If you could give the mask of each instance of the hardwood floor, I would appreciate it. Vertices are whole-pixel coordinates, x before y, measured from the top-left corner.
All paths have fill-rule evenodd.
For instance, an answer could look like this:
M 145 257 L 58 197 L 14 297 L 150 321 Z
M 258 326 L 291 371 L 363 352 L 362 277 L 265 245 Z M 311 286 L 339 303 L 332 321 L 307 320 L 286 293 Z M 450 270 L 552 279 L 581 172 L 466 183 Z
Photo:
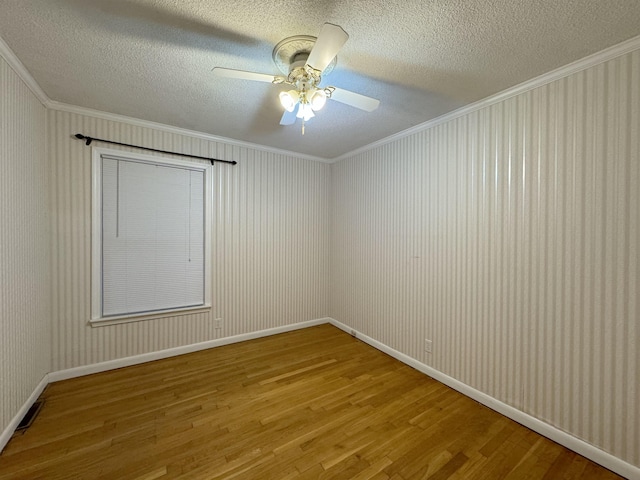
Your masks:
M 0 479 L 211 479 L 396 479 L 613 479 L 621 477 L 498 414 L 329 325 L 315 327 L 52 384 L 44 392 L 45 403 L 34 423 L 24 434 L 15 434 L 0 457 Z

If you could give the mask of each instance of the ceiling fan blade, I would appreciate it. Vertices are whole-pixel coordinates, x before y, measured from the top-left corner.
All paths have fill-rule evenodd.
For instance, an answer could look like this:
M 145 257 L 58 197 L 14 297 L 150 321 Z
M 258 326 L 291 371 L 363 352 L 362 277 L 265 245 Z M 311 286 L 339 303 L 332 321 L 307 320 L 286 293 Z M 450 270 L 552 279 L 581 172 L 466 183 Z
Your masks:
M 307 60 L 306 64 L 316 70 L 322 72 L 331 62 L 345 43 L 349 37 L 347 33 L 339 26 L 328 23 L 325 23 L 322 28 L 312 49 Z
M 291 112 L 285 110 L 280 122 L 280 125 L 291 125 L 295 123 L 297 116 L 297 114 L 300 104 L 298 103 Z
M 237 79 L 256 81 L 271 83 L 278 82 L 282 77 L 266 74 L 252 72 L 239 70 L 231 69 L 220 67 L 214 67 L 212 70 L 213 74 L 218 76 Z
M 330 97 L 332 100 L 352 106 L 365 111 L 370 112 L 378 108 L 380 101 L 376 99 L 343 89 L 335 88 Z

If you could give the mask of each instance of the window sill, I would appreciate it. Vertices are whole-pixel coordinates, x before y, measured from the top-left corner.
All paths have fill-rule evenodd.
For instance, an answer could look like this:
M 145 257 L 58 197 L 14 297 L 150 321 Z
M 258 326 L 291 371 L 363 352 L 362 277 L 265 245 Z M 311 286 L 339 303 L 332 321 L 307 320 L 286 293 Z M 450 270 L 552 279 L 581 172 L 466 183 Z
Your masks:
M 88 322 L 91 327 L 99 327 L 110 326 L 118 324 L 128 323 L 152 320 L 180 316 L 184 316 L 194 314 L 209 312 L 211 311 L 211 306 L 209 305 L 187 308 L 166 311 L 155 313 L 149 313 L 143 314 L 122 316 L 91 319 Z

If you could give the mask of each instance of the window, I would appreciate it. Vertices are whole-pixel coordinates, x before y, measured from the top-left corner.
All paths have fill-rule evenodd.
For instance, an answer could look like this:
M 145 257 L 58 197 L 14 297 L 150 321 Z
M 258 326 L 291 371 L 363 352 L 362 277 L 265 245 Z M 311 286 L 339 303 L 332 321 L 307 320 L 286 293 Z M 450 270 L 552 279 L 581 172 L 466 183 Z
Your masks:
M 210 236 L 210 165 L 173 160 L 94 147 L 93 152 L 92 322 L 105 321 L 152 315 L 210 306 L 209 292 Z

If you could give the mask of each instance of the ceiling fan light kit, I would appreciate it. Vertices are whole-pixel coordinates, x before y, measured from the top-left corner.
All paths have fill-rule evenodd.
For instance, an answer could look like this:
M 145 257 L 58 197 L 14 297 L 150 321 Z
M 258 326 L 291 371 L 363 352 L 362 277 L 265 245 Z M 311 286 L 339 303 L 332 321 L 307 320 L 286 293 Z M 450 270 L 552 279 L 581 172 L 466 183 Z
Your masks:
M 279 100 L 285 111 L 280 121 L 280 125 L 292 125 L 298 117 L 302 120 L 302 134 L 304 134 L 304 123 L 315 116 L 314 112 L 323 108 L 328 98 L 369 112 L 375 110 L 379 104 L 379 100 L 332 86 L 321 87 L 322 76 L 331 72 L 337 63 L 337 54 L 348 39 L 348 35 L 341 27 L 325 22 L 318 38 L 300 35 L 286 38 L 277 44 L 273 50 L 272 57 L 276 66 L 286 77 L 215 67 L 213 73 L 223 77 L 291 85 L 295 89 L 279 92 Z
M 294 107 L 299 103 L 303 105 L 309 105 L 313 111 L 317 111 L 323 108 L 326 103 L 326 99 L 331 97 L 331 90 L 319 89 L 313 86 L 302 85 L 299 90 L 294 90 L 284 91 L 279 94 L 279 98 L 282 106 L 289 112 L 293 111 Z

